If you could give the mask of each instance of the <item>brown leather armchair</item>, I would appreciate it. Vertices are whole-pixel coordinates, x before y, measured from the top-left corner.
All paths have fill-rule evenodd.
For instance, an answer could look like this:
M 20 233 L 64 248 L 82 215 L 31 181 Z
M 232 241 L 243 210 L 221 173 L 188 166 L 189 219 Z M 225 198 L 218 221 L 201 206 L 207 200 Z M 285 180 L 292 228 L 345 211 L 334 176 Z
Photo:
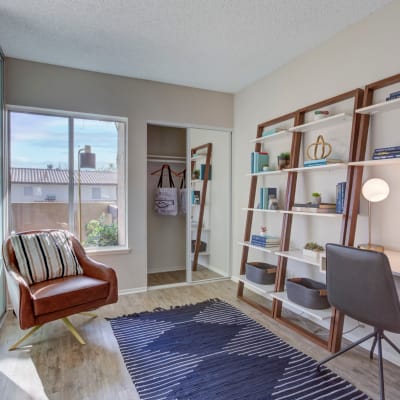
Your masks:
M 71 239 L 74 252 L 83 270 L 83 275 L 77 275 L 43 281 L 29 285 L 27 281 L 20 273 L 16 256 L 9 237 L 3 244 L 3 256 L 5 267 L 8 292 L 14 311 L 19 321 L 21 329 L 34 328 L 8 349 L 14 350 L 45 323 L 61 318 L 67 327 L 81 344 L 86 344 L 82 338 L 73 326 L 67 317 L 74 314 L 87 312 L 101 306 L 117 302 L 118 298 L 118 289 L 115 271 L 111 268 L 88 257 L 79 241 L 73 235 Z M 37 231 L 22 232 L 27 233 L 49 232 L 54 230 L 41 230 Z M 95 317 L 95 314 L 85 313 Z

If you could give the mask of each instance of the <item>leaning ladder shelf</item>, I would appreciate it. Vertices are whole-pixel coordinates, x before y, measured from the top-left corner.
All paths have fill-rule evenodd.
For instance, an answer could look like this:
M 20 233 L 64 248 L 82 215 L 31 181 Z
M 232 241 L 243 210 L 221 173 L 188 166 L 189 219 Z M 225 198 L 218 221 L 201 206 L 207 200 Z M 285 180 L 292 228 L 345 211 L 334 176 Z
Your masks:
M 353 245 L 354 241 L 358 207 L 353 199 L 361 194 L 361 182 L 356 179 L 356 163 L 363 160 L 364 154 L 359 148 L 360 139 L 359 135 L 361 116 L 353 112 L 361 106 L 363 98 L 363 91 L 359 88 L 309 106 L 258 125 L 257 137 L 251 141 L 255 144 L 255 152 L 261 151 L 261 144 L 269 138 L 262 136 L 264 129 L 278 125 L 286 121 L 294 120 L 294 126 L 282 132 L 278 132 L 274 137 L 292 132 L 291 149 L 291 159 L 289 168 L 282 171 L 268 171 L 250 174 L 251 179 L 248 206 L 244 209 L 247 213 L 241 259 L 240 272 L 237 295 L 241 299 L 316 343 L 335 353 L 340 347 L 343 328 L 343 316 L 334 309 L 327 310 L 318 313 L 302 308 L 301 311 L 320 320 L 330 319 L 329 340 L 324 340 L 282 316 L 282 308 L 285 304 L 298 309 L 300 307 L 287 300 L 285 289 L 286 270 L 288 258 L 316 266 L 323 270 L 321 263 L 300 256 L 300 252 L 290 249 L 290 241 L 292 224 L 294 215 L 305 215 L 334 218 L 341 218 L 341 231 L 339 243 L 347 245 Z M 251 230 L 254 212 L 268 210 L 259 210 L 255 208 L 255 201 L 258 178 L 270 174 L 281 174 L 287 178 L 286 184 L 285 205 L 284 210 L 278 210 L 283 216 L 280 248 L 273 252 L 278 257 L 277 266 L 277 273 L 273 292 L 270 285 L 264 290 L 257 286 L 255 291 L 266 298 L 273 299 L 272 310 L 244 296 L 244 286 L 254 290 L 255 284 L 245 279 L 245 267 L 248 257 Z M 333 214 L 320 214 L 291 211 L 294 201 L 298 173 L 328 170 L 334 168 L 345 168 L 347 172 L 347 184 L 349 189 L 346 194 L 343 215 Z M 351 134 L 349 146 L 348 162 L 319 167 L 311 167 L 307 168 L 299 166 L 302 135 L 310 130 L 328 127 L 350 120 L 352 121 Z M 353 100 L 353 110 L 352 114 L 341 113 L 321 120 L 304 123 L 306 113 L 347 100 Z

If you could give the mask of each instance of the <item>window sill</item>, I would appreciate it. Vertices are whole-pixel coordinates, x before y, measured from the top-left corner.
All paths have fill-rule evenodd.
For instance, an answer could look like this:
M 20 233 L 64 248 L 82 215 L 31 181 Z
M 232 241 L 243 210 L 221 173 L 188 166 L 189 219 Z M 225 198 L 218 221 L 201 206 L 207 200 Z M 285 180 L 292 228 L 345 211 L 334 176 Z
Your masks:
M 124 254 L 128 254 L 131 252 L 131 248 L 117 246 L 115 247 L 106 247 L 99 249 L 101 248 L 89 248 L 85 249 L 86 253 L 89 255 L 111 255 Z

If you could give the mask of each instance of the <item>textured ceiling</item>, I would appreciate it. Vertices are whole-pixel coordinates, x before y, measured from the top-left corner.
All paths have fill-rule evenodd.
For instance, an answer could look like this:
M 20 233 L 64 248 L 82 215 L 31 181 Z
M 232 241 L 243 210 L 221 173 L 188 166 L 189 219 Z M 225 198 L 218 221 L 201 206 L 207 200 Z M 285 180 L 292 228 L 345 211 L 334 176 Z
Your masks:
M 227 92 L 235 92 L 271 72 L 300 54 L 316 46 L 333 35 L 390 2 L 390 0 L 0 0 L 0 44 L 6 56 L 89 70 Z

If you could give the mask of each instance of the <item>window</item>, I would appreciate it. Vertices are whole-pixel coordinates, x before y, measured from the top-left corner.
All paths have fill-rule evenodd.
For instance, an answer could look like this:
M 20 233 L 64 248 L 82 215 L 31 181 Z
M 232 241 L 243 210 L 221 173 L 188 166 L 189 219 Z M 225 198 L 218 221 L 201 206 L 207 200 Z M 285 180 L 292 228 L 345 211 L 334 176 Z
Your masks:
M 33 229 L 53 228 L 70 230 L 78 236 L 85 247 L 126 246 L 125 177 L 125 142 L 126 120 L 118 118 L 77 116 L 67 113 L 58 113 L 10 108 L 8 112 L 10 153 L 9 160 L 10 175 L 9 189 L 9 231 L 21 231 Z
M 27 197 L 32 197 L 33 195 L 33 187 L 31 186 L 25 186 L 24 189 L 24 196 Z
M 97 200 L 101 199 L 101 188 L 99 187 L 93 187 L 92 190 L 92 198 L 93 200 Z

